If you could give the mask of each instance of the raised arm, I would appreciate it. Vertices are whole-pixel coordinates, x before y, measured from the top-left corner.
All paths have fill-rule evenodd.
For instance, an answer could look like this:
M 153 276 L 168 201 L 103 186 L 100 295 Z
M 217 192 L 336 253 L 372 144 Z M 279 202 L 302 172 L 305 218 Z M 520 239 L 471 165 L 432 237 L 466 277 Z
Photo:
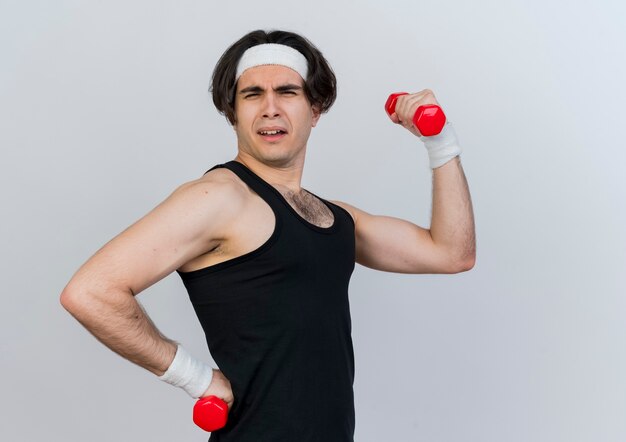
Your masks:
M 399 97 L 395 112 L 390 117 L 393 122 L 401 125 L 427 143 L 433 175 L 433 187 L 431 224 L 429 230 L 405 220 L 387 216 L 373 215 L 343 202 L 334 201 L 350 212 L 355 221 L 356 261 L 364 266 L 383 271 L 402 273 L 456 273 L 470 270 L 474 266 L 476 253 L 474 220 L 472 204 L 467 181 L 459 157 L 460 149 L 456 143 L 454 132 L 450 126 L 446 126 L 438 137 L 422 137 L 412 123 L 411 118 L 418 106 L 425 104 L 438 104 L 430 90 L 426 90 L 419 93 Z
M 182 185 L 165 200 L 145 216 L 107 243 L 82 265 L 66 286 L 60 297 L 61 304 L 69 312 L 101 342 L 121 356 L 159 376 L 164 373 L 176 354 L 176 343 L 160 333 L 135 299 L 136 295 L 174 271 L 188 261 L 214 248 L 218 243 L 227 225 L 235 216 L 243 199 L 237 187 L 222 179 L 206 177 L 202 179 Z

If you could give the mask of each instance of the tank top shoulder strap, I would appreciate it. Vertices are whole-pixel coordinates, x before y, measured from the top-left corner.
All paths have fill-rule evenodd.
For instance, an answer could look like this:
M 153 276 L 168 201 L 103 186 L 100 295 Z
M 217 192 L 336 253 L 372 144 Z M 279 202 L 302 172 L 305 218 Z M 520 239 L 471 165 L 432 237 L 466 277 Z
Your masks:
M 237 161 L 232 160 L 225 163 L 216 165 L 209 169 L 205 174 L 217 168 L 227 168 L 233 172 L 255 192 L 265 200 L 269 204 L 273 206 L 276 201 L 276 196 L 268 184 L 261 180 L 257 175 L 253 173 L 246 167 Z

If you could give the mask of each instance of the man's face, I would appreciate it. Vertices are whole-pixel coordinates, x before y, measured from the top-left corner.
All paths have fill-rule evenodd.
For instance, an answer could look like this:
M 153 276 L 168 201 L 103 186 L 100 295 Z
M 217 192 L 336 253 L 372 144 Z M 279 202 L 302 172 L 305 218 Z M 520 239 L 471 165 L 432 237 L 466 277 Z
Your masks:
M 238 80 L 235 102 L 235 113 L 236 121 L 234 128 L 237 134 L 239 149 L 261 161 L 277 164 L 290 163 L 293 158 L 304 156 L 307 141 L 312 127 L 316 125 L 319 115 L 309 102 L 304 92 L 302 77 L 296 72 L 285 66 L 269 65 L 253 67 L 245 71 Z

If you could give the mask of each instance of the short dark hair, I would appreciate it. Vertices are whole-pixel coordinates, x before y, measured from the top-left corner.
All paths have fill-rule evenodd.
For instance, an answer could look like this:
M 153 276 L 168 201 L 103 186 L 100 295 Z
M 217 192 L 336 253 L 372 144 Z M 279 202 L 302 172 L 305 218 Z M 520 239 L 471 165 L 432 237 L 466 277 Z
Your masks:
M 231 125 L 235 125 L 235 99 L 237 82 L 235 78 L 237 65 L 242 55 L 249 48 L 261 44 L 270 43 L 283 44 L 291 47 L 303 54 L 308 63 L 308 74 L 304 82 L 304 92 L 310 103 L 323 113 L 328 111 L 336 99 L 336 78 L 329 64 L 320 51 L 307 39 L 292 32 L 277 30 L 267 32 L 263 30 L 256 30 L 247 34 L 229 47 L 219 59 L 213 72 L 211 85 L 209 89 L 215 106 L 221 114 L 225 115 Z

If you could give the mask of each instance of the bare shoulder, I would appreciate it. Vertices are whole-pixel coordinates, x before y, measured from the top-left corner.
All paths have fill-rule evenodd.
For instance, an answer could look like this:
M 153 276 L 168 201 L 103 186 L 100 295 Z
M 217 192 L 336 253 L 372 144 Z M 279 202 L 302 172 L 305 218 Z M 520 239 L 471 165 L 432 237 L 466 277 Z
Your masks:
M 236 193 L 245 189 L 245 187 L 239 178 L 231 171 L 225 168 L 218 168 L 210 171 L 198 178 L 187 182 L 181 185 L 178 189 L 210 190 L 210 189 Z M 240 192 L 242 197 L 244 192 Z
M 227 220 L 229 214 L 236 214 L 242 207 L 245 202 L 249 192 L 243 183 L 237 178 L 235 174 L 228 170 L 223 168 L 219 168 L 208 172 L 200 178 L 184 183 L 174 190 L 170 198 L 175 198 L 182 201 L 192 211 L 200 211 L 200 213 L 206 210 L 210 211 L 221 219 Z

